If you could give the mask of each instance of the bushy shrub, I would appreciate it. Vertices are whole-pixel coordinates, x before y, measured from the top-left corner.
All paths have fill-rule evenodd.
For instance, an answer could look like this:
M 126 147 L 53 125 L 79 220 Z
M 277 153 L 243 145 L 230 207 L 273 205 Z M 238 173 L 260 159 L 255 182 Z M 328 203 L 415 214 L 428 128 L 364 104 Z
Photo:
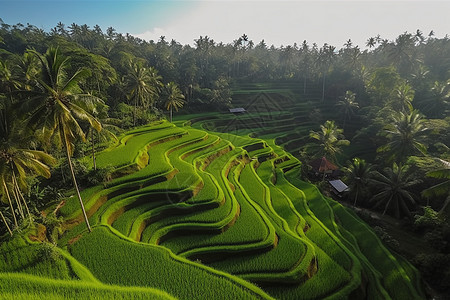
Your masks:
M 429 206 L 427 206 L 423 208 L 424 212 L 423 215 L 415 215 L 414 218 L 415 219 L 414 224 L 417 228 L 433 228 L 435 227 L 443 224 L 443 218 L 439 216 L 438 212 L 434 210 Z
M 42 243 L 39 248 L 37 255 L 38 260 L 41 262 L 56 262 L 62 259 L 62 257 L 60 253 L 56 250 L 56 246 L 52 244 L 46 243 Z
M 109 166 L 95 170 L 93 169 L 88 172 L 83 177 L 85 183 L 90 186 L 101 184 L 103 184 L 112 180 L 112 173 L 114 172 L 114 168 L 111 166 Z
M 394 250 L 398 250 L 400 245 L 399 246 L 399 242 L 387 233 L 384 228 L 383 228 L 379 226 L 375 226 L 373 229 L 378 236 L 384 243 L 384 244 L 388 246 L 392 249 Z

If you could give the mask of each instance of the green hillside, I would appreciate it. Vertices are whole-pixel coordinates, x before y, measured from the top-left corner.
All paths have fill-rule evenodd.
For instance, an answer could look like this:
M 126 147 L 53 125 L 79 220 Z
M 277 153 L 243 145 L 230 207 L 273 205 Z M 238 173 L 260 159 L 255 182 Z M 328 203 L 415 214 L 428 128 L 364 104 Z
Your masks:
M 122 135 L 116 145 L 97 154 L 97 168 L 113 168 L 113 179 L 105 185 L 94 186 L 81 191 L 93 230 L 88 234 L 76 198 L 69 198 L 60 211 L 64 219 L 64 233 L 56 248 L 18 237 L 0 246 L 0 291 L 3 299 L 16 299 L 16 293 L 23 299 L 53 298 L 120 299 L 269 299 L 424 299 L 417 271 L 404 260 L 400 260 L 385 247 L 370 228 L 353 213 L 335 201 L 323 196 L 316 187 L 300 179 L 301 162 L 274 142 L 286 135 L 301 134 L 303 128 L 286 129 L 290 124 L 284 120 L 302 118 L 301 113 L 272 111 L 266 110 L 250 111 L 244 115 L 221 114 L 197 120 L 188 116 L 181 117 L 174 125 L 162 121 L 130 131 Z M 289 102 L 289 95 L 268 91 L 254 95 L 273 102 L 274 97 Z M 294 111 L 299 112 L 307 107 L 298 106 Z M 252 93 L 241 93 L 242 98 Z

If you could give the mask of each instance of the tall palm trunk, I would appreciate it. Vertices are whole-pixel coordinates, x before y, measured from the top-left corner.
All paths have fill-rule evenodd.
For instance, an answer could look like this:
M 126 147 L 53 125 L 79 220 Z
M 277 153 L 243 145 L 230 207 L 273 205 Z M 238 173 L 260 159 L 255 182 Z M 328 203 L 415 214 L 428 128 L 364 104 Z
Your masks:
M 94 136 L 94 132 L 92 130 L 91 132 L 91 136 L 92 150 L 93 164 L 94 170 L 97 170 L 96 165 L 95 148 Z
M 326 77 L 324 73 L 323 79 L 322 92 L 322 102 L 324 102 L 325 88 L 325 83 Z
M 23 203 L 25 207 L 31 223 L 32 221 L 32 217 L 27 204 L 19 187 L 14 171 L 13 172 L 13 179 L 14 183 L 17 193 L 19 196 L 19 198 Z
M 60 121 L 60 133 L 62 140 L 63 138 L 63 142 L 66 152 L 66 156 L 69 166 L 73 183 L 74 187 L 75 187 L 78 199 L 79 200 L 83 215 L 88 231 L 91 232 L 92 230 L 90 226 L 87 214 L 83 203 L 77 183 L 73 168 L 69 151 L 68 141 L 64 134 L 64 127 L 63 122 Z
M 5 224 L 8 231 L 11 237 L 13 234 L 4 216 L 0 210 L 0 215 L 2 219 Z
M 440 210 L 439 213 L 439 215 L 443 215 L 445 212 L 447 207 L 450 203 L 450 195 L 449 195 L 444 202 L 444 204 Z
M 353 206 L 356 207 L 356 205 L 358 198 L 358 194 L 359 190 L 357 189 L 356 189 L 356 193 L 354 202 Z
M 18 225 L 17 218 L 16 218 L 14 209 L 12 203 L 7 186 L 5 181 L 3 179 L 3 184 L 7 198 L 8 199 L 11 211 L 11 212 L 13 216 L 15 226 L 17 229 Z
M 135 100 L 134 107 L 133 122 L 133 126 L 136 126 L 136 122 L 137 108 L 137 97 Z
M 173 110 L 173 109 L 171 105 L 170 112 L 170 122 L 172 122 Z
M 16 202 L 18 209 L 20 217 L 21 215 L 22 221 L 25 218 L 24 211 L 18 194 L 15 188 L 14 181 L 13 182 L 13 187 L 12 194 Z

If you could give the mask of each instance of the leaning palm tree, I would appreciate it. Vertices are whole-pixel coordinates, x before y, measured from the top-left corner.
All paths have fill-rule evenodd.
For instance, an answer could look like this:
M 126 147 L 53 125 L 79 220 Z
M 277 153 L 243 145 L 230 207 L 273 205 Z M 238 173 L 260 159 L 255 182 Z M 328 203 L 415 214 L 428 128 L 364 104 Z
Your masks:
M 354 202 L 353 206 L 356 206 L 357 201 L 359 196 L 364 196 L 368 194 L 368 187 L 373 173 L 372 169 L 372 165 L 371 165 L 364 160 L 358 158 L 354 158 L 351 162 L 349 166 L 344 169 L 346 175 L 346 179 L 349 184 L 349 193 L 352 198 L 353 196 Z
M 172 122 L 173 109 L 174 107 L 176 111 L 183 106 L 185 102 L 184 100 L 184 96 L 178 87 L 174 82 L 169 82 L 166 86 L 167 99 L 165 105 L 166 109 L 171 112 L 170 113 L 170 122 Z
M 381 206 L 384 206 L 383 215 L 388 211 L 388 209 L 392 210 L 396 218 L 400 217 L 401 213 L 410 217 L 410 210 L 407 204 L 415 205 L 415 195 L 407 189 L 421 181 L 413 178 L 413 174 L 409 172 L 408 167 L 394 163 L 392 168 L 385 168 L 383 173 L 375 171 L 372 182 L 377 192 L 369 201 L 375 203 L 374 208 Z
M 359 104 L 355 101 L 356 95 L 356 94 L 351 91 L 347 90 L 345 96 L 340 98 L 342 99 L 338 101 L 337 105 L 340 109 L 340 111 L 343 116 L 343 129 L 345 128 L 345 124 L 347 119 L 349 119 L 355 114 L 355 110 L 359 108 Z
M 324 125 L 320 125 L 320 130 L 316 132 L 317 131 L 310 131 L 309 137 L 317 141 L 316 142 L 315 145 L 317 149 L 317 154 L 321 156 L 325 156 L 329 158 L 334 162 L 336 161 L 336 154 L 341 152 L 341 147 L 349 145 L 350 143 L 343 135 L 343 130 L 337 127 L 334 121 L 327 120 Z
M 101 102 L 99 98 L 83 93 L 79 87 L 80 81 L 87 77 L 90 73 L 85 69 L 80 69 L 69 77 L 66 71 L 68 64 L 68 58 L 63 57 L 58 48 L 50 47 L 44 55 L 32 50 L 28 51 L 35 55 L 39 60 L 41 69 L 40 75 L 36 80 L 36 86 L 34 90 L 29 92 L 25 90 L 24 95 L 26 98 L 22 108 L 30 112 L 27 121 L 28 126 L 33 129 L 41 128 L 44 141 L 57 141 L 59 145 L 64 148 L 73 183 L 88 230 L 91 231 L 90 226 L 75 176 L 71 159 L 73 153 L 75 140 L 78 135 L 84 142 L 85 136 L 77 120 L 84 120 L 97 130 L 101 130 L 101 125 L 92 115 L 87 112 L 92 110 L 96 103 Z
M 423 142 L 427 131 L 428 130 L 423 123 L 424 121 L 417 111 L 413 111 L 410 113 L 406 114 L 402 112 L 392 117 L 392 122 L 387 125 L 384 132 L 388 140 L 386 144 L 378 148 L 376 152 L 383 152 L 387 153 L 387 158 L 392 161 L 405 161 L 408 156 L 418 153 L 425 155 L 427 147 Z

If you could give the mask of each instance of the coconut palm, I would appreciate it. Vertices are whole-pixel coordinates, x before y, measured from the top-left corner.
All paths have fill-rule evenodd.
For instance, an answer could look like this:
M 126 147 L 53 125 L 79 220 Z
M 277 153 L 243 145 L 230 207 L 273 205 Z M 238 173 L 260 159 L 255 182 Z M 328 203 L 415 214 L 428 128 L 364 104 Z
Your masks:
M 16 215 L 16 209 L 23 220 L 27 214 L 31 222 L 31 215 L 26 202 L 23 196 L 23 193 L 27 188 L 26 176 L 30 175 L 38 175 L 50 178 L 50 170 L 47 164 L 51 164 L 55 163 L 54 158 L 47 154 L 41 151 L 24 148 L 28 141 L 24 137 L 16 122 L 17 118 L 12 112 L 10 104 L 0 110 L 0 192 L 2 202 L 8 203 L 14 222 L 14 226 L 18 228 L 18 221 Z M 3 215 L 2 217 L 11 235 L 12 233 Z M 15 205 L 12 203 L 15 199 Z
M 440 82 L 436 81 L 432 86 L 430 95 L 421 100 L 420 107 L 421 111 L 422 111 L 427 115 L 438 118 L 444 118 L 449 114 L 450 110 L 450 79 L 444 82 Z
M 374 178 L 371 180 L 377 192 L 369 201 L 375 203 L 374 208 L 384 206 L 383 215 L 389 210 L 393 212 L 396 218 L 400 217 L 402 213 L 407 216 L 411 216 L 408 205 L 415 205 L 415 195 L 407 189 L 421 181 L 413 178 L 413 174 L 409 171 L 407 166 L 394 164 L 393 164 L 392 168 L 388 167 L 381 173 L 377 171 L 374 172 Z
M 316 61 L 317 68 L 319 69 L 322 75 L 322 102 L 324 101 L 325 95 L 326 77 L 329 71 L 335 55 L 335 47 L 327 44 L 324 44 L 322 48 L 320 49 L 319 54 Z
M 350 196 L 354 199 L 354 205 L 355 207 L 358 200 L 358 197 L 367 195 L 368 191 L 368 187 L 373 173 L 372 166 L 364 160 L 358 158 L 354 158 L 351 162 L 349 166 L 344 169 L 346 175 L 346 179 L 349 184 L 349 192 Z
M 399 71 L 399 73 L 403 73 L 410 74 L 410 71 L 414 62 L 414 35 L 405 32 L 397 37 L 394 44 L 392 44 L 387 53 L 389 58 Z M 407 72 L 402 72 L 404 70 Z
M 407 114 L 401 112 L 392 117 L 392 122 L 387 125 L 384 133 L 388 139 L 387 143 L 377 149 L 377 152 L 382 152 L 386 153 L 389 160 L 400 161 L 405 161 L 408 156 L 418 153 L 425 155 L 427 148 L 423 142 L 424 140 L 424 136 L 428 130 L 423 123 L 424 121 L 417 111 L 413 111 Z
M 170 122 L 172 122 L 173 109 L 174 107 L 176 111 L 183 106 L 185 102 L 184 100 L 184 96 L 181 92 L 177 85 L 174 82 L 170 82 L 166 85 L 166 89 L 167 99 L 165 103 L 165 106 L 168 111 L 170 111 Z
M 4 61 L 0 60 L 0 92 L 4 92 L 5 94 L 9 96 L 9 101 L 13 103 L 12 92 L 18 85 L 19 87 L 19 83 L 14 77 L 11 70 L 9 61 Z
M 155 97 L 158 93 L 158 85 L 160 82 L 161 77 L 157 75 L 157 71 L 153 68 L 147 68 L 143 66 L 137 62 L 130 62 L 128 69 L 128 73 L 125 78 L 125 89 L 128 93 L 128 97 L 133 104 L 134 108 L 133 124 L 136 125 L 137 106 L 143 106 L 146 110 L 152 105 Z
M 96 161 L 96 143 L 100 141 L 103 142 L 113 140 L 117 141 L 117 136 L 112 132 L 121 130 L 115 124 L 121 122 L 117 119 L 111 118 L 108 117 L 107 109 L 108 111 L 108 106 L 102 103 L 98 103 L 92 112 L 90 110 L 90 114 L 96 118 L 100 122 L 102 127 L 99 132 L 88 123 L 82 128 L 85 129 L 86 137 L 91 142 L 92 158 L 93 166 L 94 170 L 97 170 Z
M 375 47 L 376 43 L 376 39 L 374 37 L 370 37 L 366 42 L 366 46 L 370 48 L 371 48 Z
M 321 156 L 325 156 L 329 158 L 334 162 L 336 161 L 336 154 L 341 152 L 341 146 L 346 146 L 351 143 L 343 137 L 343 130 L 337 127 L 334 121 L 327 120 L 324 125 L 320 125 L 320 130 L 316 132 L 317 131 L 310 131 L 309 137 L 317 141 L 316 145 L 318 148 L 317 154 Z
M 85 136 L 78 122 L 80 120 L 87 122 L 97 130 L 101 130 L 101 124 L 87 111 L 91 111 L 96 103 L 102 102 L 99 98 L 83 93 L 79 87 L 80 81 L 87 77 L 90 73 L 85 69 L 79 69 L 70 78 L 66 71 L 68 64 L 68 58 L 63 57 L 58 48 L 50 47 L 43 56 L 34 50 L 29 50 L 39 59 L 41 70 L 40 75 L 37 79 L 37 84 L 35 89 L 30 92 L 25 91 L 26 99 L 23 106 L 24 109 L 30 112 L 27 122 L 28 126 L 33 129 L 41 128 L 44 141 L 55 141 L 64 148 L 71 174 L 73 183 L 82 211 L 88 230 L 91 231 L 88 219 L 79 190 L 73 169 L 71 158 L 77 136 L 85 142 Z
M 355 114 L 355 110 L 359 108 L 359 104 L 355 101 L 356 95 L 356 94 L 351 91 L 346 91 L 345 97 L 341 97 L 341 100 L 338 101 L 337 105 L 340 109 L 340 111 L 343 116 L 343 129 L 345 128 L 345 124 L 347 119 L 349 119 Z
M 394 94 L 394 101 L 393 105 L 394 109 L 401 111 L 405 113 L 412 112 L 413 110 L 412 102 L 414 98 L 415 92 L 410 85 L 406 83 L 403 83 L 395 89 Z

